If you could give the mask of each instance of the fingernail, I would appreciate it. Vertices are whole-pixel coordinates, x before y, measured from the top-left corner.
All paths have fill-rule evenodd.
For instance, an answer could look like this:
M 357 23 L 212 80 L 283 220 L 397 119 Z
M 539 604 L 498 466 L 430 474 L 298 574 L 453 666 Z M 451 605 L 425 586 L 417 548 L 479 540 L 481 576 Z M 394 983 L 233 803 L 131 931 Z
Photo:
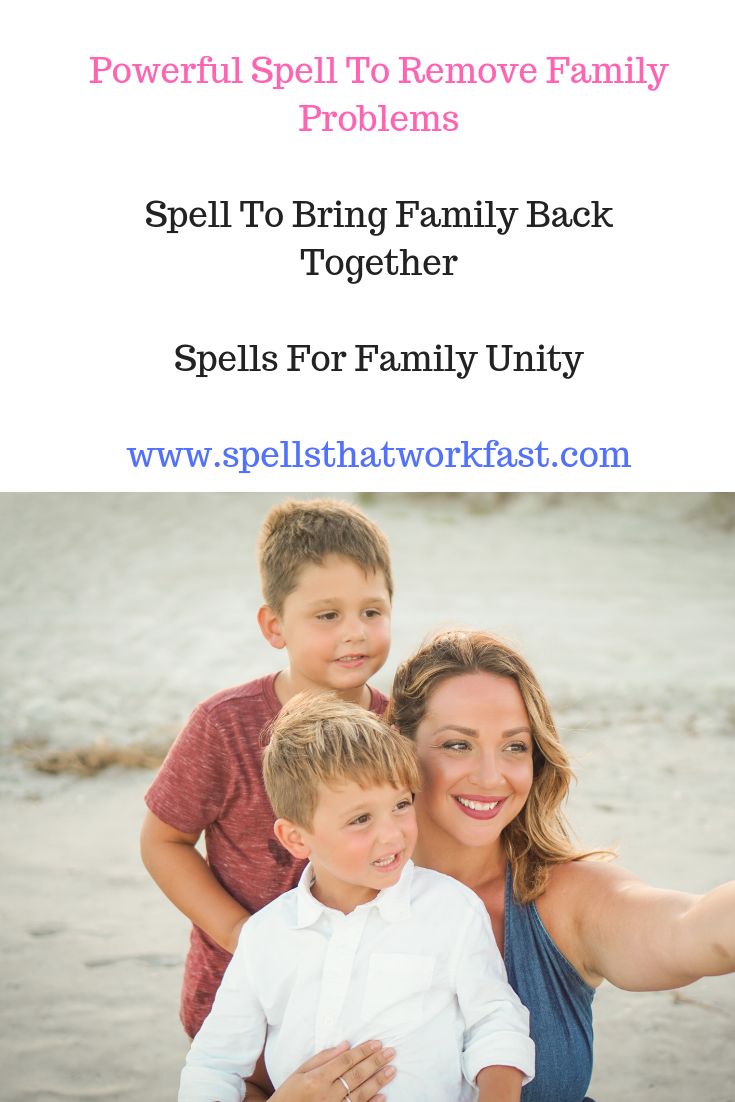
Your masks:
M 379 1051 L 382 1047 L 382 1043 L 378 1041 L 374 1041 L 370 1043 L 371 1051 Z
M 384 1072 L 387 1077 L 392 1078 L 395 1074 L 395 1068 L 391 1067 L 384 1068 Z
M 384 1050 L 383 1054 L 387 1060 L 391 1060 L 395 1055 L 395 1050 L 391 1048 Z

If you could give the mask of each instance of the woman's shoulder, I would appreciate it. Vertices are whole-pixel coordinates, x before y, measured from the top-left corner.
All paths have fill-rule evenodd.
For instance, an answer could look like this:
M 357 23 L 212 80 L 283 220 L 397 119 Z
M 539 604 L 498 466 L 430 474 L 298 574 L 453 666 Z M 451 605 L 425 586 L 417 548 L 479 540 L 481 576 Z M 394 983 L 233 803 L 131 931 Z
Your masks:
M 555 943 L 587 983 L 596 987 L 601 980 L 585 964 L 585 943 L 584 932 L 595 914 L 608 905 L 615 892 L 637 878 L 613 861 L 587 858 L 558 864 L 550 868 L 548 881 L 543 893 L 535 901 L 536 908 L 545 928 Z
M 560 910 L 578 918 L 604 904 L 605 900 L 628 884 L 641 882 L 631 873 L 616 862 L 613 857 L 593 857 L 558 863 L 550 868 L 548 880 L 543 892 L 536 902 L 540 913 L 549 909 Z
M 614 858 L 614 854 L 603 854 L 599 857 L 594 855 L 553 865 L 549 871 L 549 879 L 543 895 L 558 893 L 559 897 L 567 896 L 572 901 L 579 893 L 586 898 L 589 892 L 600 892 L 604 894 L 607 890 L 614 890 L 624 882 L 636 880 L 632 873 L 620 866 Z

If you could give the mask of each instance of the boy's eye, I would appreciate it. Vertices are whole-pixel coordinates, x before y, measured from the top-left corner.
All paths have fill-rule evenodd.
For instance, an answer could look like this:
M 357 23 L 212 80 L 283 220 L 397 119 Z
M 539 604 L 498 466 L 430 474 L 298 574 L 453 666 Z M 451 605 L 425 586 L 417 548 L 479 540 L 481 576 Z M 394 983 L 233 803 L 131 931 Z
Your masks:
M 369 822 L 370 818 L 369 814 L 365 813 L 366 814 L 361 815 L 350 821 L 349 825 L 364 825 Z
M 367 618 L 372 618 L 377 617 L 381 615 L 381 611 L 379 609 L 375 609 L 371 608 L 366 610 L 364 614 Z
M 406 798 L 398 802 L 396 806 L 396 810 L 401 811 L 405 810 L 413 806 L 413 797 L 409 798 Z
M 317 614 L 316 618 L 320 621 L 329 622 L 337 618 L 338 614 L 334 611 L 328 611 Z

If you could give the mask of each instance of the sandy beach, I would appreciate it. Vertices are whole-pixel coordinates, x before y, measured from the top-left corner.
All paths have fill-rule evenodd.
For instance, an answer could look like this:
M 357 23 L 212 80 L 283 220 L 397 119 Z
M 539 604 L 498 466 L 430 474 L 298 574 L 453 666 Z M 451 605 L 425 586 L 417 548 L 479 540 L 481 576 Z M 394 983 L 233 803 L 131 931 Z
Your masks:
M 275 495 L 38 495 L 0 495 L 0 670 L 0 954 L 3 994 L 0 1027 L 0 1099 L 17 1102 L 61 1099 L 164 1102 L 173 1098 L 187 1045 L 178 1021 L 178 994 L 188 926 L 149 879 L 138 858 L 138 832 L 155 754 L 172 739 L 197 701 L 217 690 L 279 667 L 279 659 L 258 634 L 254 618 L 260 599 L 254 547 L 259 522 Z M 621 863 L 654 884 L 700 893 L 735 875 L 735 495 L 393 495 L 358 499 L 391 539 L 396 579 L 393 649 L 375 684 L 388 691 L 394 666 L 433 628 L 452 625 L 490 627 L 518 645 L 534 665 L 550 697 L 578 776 L 567 813 L 584 845 L 619 846 Z M 705 980 L 675 993 L 629 994 L 604 985 L 596 997 L 596 1062 L 590 1094 L 598 1102 L 645 1098 L 651 1102 L 735 1102 L 735 977 Z M 71 771 L 89 761 L 123 758 L 129 750 L 148 768 L 112 766 L 87 777 Z

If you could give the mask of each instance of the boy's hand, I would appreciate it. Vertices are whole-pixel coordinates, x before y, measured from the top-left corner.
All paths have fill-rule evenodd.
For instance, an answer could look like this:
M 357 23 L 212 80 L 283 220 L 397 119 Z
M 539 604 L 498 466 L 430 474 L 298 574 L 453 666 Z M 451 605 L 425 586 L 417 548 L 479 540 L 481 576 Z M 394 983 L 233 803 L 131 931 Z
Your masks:
M 519 1069 L 506 1066 L 493 1066 L 482 1069 L 477 1078 L 477 1083 L 479 1090 L 478 1102 L 519 1102 L 523 1077 L 522 1073 Z
M 383 1049 L 379 1042 L 367 1042 L 350 1049 L 345 1044 L 323 1051 L 305 1063 L 283 1083 L 271 1097 L 271 1102 L 342 1102 L 349 1095 L 351 1102 L 385 1102 L 385 1096 L 379 1093 L 381 1087 L 386 1085 L 395 1075 L 395 1068 L 386 1066 L 395 1054 L 393 1049 Z
M 230 953 L 234 952 L 242 925 L 249 915 L 241 905 L 225 890 L 195 847 L 199 835 L 182 832 L 169 826 L 148 810 L 141 833 L 141 855 L 148 871 L 165 894 L 191 921 L 202 929 L 215 941 Z

